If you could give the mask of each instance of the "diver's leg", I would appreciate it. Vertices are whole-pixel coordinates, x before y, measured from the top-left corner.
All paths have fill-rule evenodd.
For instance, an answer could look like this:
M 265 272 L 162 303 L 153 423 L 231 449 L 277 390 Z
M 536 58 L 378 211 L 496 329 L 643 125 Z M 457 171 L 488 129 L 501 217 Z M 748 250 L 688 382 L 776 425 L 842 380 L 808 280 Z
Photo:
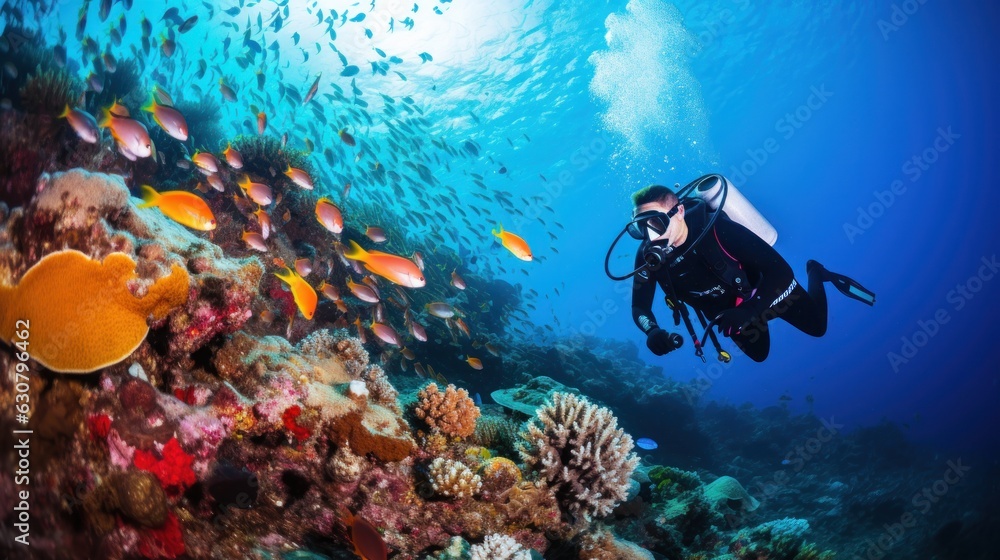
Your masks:
M 799 284 L 786 299 L 767 312 L 772 313 L 781 318 L 801 331 L 815 337 L 820 337 L 824 335 L 827 329 L 828 310 L 827 301 L 824 285 L 824 270 L 822 266 L 811 261 L 807 264 L 808 284 L 808 290 L 804 289 Z
M 732 335 L 731 338 L 741 351 L 756 362 L 762 362 L 768 357 L 770 346 L 770 341 L 769 332 L 765 321 L 755 321 L 738 333 Z

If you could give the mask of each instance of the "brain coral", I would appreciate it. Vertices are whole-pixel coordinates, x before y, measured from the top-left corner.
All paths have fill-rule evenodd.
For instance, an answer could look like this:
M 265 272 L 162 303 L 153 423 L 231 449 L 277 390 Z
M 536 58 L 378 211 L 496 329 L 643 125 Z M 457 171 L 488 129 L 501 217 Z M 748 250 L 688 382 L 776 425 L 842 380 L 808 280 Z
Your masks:
M 15 332 L 26 331 L 30 341 L 30 355 L 40 363 L 52 370 L 67 373 L 86 373 L 117 363 L 130 355 L 146 337 L 149 329 L 146 318 L 162 319 L 172 309 L 185 303 L 189 295 L 189 275 L 183 267 L 174 264 L 169 275 L 153 283 L 144 297 L 138 299 L 129 289 L 129 284 L 136 280 L 135 261 L 125 253 L 111 253 L 101 263 L 76 250 L 64 250 L 47 255 L 26 272 L 16 287 L 0 286 L 0 336 L 7 342 L 14 340 Z

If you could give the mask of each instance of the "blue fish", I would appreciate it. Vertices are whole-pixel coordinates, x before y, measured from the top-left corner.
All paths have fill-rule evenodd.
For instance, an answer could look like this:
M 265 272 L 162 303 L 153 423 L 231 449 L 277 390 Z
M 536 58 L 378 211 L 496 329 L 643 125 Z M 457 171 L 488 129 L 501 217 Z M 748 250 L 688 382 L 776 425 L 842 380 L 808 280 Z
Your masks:
M 653 440 L 649 438 L 639 438 L 636 442 L 636 444 L 639 448 L 647 450 L 652 450 L 658 448 L 658 444 Z

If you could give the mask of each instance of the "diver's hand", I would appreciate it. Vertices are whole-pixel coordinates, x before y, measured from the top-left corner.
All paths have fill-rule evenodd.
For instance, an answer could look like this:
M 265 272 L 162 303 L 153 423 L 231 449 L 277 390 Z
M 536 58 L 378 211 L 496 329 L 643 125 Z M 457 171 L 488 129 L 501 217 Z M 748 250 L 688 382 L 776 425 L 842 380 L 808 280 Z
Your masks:
M 669 333 L 661 328 L 654 328 L 647 334 L 647 347 L 656 355 L 661 356 L 680 347 L 683 343 L 683 339 L 678 335 L 674 333 Z
M 732 309 L 726 310 L 720 314 L 716 323 L 720 331 L 724 336 L 729 337 L 740 332 L 752 323 L 758 316 L 755 306 L 741 305 Z

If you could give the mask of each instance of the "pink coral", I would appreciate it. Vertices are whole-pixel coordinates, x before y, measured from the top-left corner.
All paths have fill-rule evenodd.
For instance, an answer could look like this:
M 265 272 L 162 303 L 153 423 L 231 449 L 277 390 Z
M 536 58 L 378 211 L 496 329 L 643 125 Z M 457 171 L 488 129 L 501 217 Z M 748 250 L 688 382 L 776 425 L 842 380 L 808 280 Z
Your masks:
M 450 383 L 442 394 L 436 383 L 430 383 L 419 392 L 415 412 L 416 416 L 422 420 L 433 430 L 445 435 L 464 438 L 474 433 L 476 421 L 480 415 L 480 411 L 465 389 L 458 389 Z

